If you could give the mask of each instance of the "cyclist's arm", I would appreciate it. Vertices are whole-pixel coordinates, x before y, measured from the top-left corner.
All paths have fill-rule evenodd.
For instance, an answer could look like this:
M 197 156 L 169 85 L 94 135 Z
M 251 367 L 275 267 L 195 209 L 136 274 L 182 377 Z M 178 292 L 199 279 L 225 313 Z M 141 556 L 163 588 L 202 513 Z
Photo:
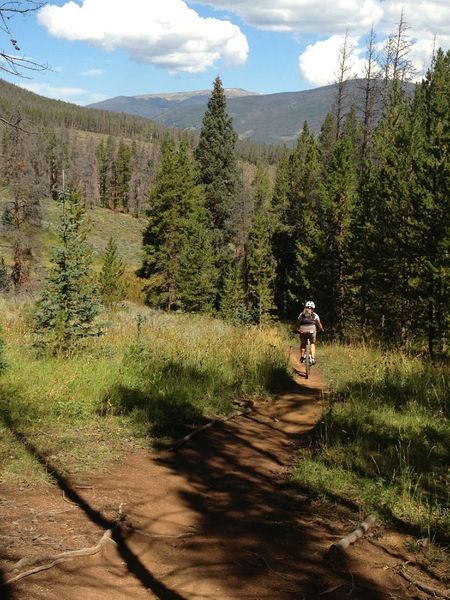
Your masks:
M 319 318 L 317 318 L 316 321 L 316 327 L 320 332 L 324 332 L 324 329 Z

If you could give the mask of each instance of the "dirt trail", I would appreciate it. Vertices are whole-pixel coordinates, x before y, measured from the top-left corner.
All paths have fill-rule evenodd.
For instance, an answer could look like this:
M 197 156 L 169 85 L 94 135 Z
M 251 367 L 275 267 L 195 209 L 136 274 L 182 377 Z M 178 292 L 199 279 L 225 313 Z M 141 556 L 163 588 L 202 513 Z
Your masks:
M 352 530 L 362 516 L 343 510 L 325 510 L 288 485 L 285 474 L 295 455 L 295 450 L 320 417 L 320 397 L 323 384 L 319 369 L 313 369 L 311 379 L 300 378 L 274 402 L 257 404 L 251 414 L 208 429 L 174 452 L 167 451 L 151 454 L 141 451 L 129 455 L 109 474 L 83 476 L 83 480 L 69 481 L 59 477 L 58 486 L 38 491 L 24 488 L 20 490 L 2 489 L 0 507 L 6 518 L 0 530 L 4 543 L 0 556 L 6 567 L 23 556 L 49 554 L 96 545 L 105 530 L 113 526 L 120 508 L 125 520 L 97 555 L 70 560 L 0 590 L 6 600 L 113 600 L 158 598 L 171 600 L 236 599 L 342 599 L 421 598 L 391 568 L 402 559 L 393 542 L 386 551 L 368 537 L 351 547 L 345 560 L 338 564 L 324 556 L 330 544 Z

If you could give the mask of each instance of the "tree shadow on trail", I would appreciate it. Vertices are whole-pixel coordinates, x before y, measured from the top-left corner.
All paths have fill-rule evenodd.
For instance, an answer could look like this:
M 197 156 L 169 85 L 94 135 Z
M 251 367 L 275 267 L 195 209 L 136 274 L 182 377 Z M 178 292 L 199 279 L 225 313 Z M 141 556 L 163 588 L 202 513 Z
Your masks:
M 13 599 L 12 595 L 11 586 L 7 584 L 6 583 L 6 579 L 7 580 L 2 569 L 0 569 L 0 597 L 4 600 L 11 600 Z M 0 558 L 2 558 L 1 556 L 0 554 Z
M 104 416 L 111 415 L 128 415 L 141 429 L 143 423 L 150 438 L 170 437 L 174 440 L 211 420 L 208 415 L 225 415 L 230 413 L 233 407 L 233 399 L 242 395 L 239 383 L 232 384 L 217 372 L 207 373 L 191 366 L 169 360 L 163 367 L 161 381 L 156 385 L 150 368 L 143 367 L 135 387 L 117 384 L 109 388 L 100 403 L 99 414 Z M 285 369 L 275 367 L 268 361 L 263 361 L 257 365 L 259 372 L 254 375 L 255 387 L 260 380 L 266 392 L 273 394 L 291 385 L 292 381 Z
M 301 436 L 272 428 L 267 430 L 267 417 L 263 410 L 252 419 L 241 419 L 217 426 L 198 436 L 174 452 L 164 451 L 156 458 L 160 464 L 187 482 L 177 493 L 187 513 L 195 516 L 194 529 L 196 535 L 183 543 L 183 561 L 177 568 L 177 576 L 185 569 L 185 584 L 195 586 L 195 580 L 203 577 L 216 580 L 223 598 L 302 598 L 313 600 L 326 590 L 336 586 L 326 597 L 332 600 L 350 598 L 353 590 L 362 591 L 366 600 L 381 600 L 387 593 L 361 576 L 354 575 L 352 581 L 345 571 L 334 572 L 333 566 L 325 557 L 326 550 L 340 533 L 336 528 L 316 525 L 313 504 L 297 491 L 285 487 L 283 479 L 277 475 L 290 461 L 295 448 L 302 440 Z M 320 392 L 293 384 L 290 391 L 307 392 L 292 401 L 289 411 L 295 410 L 308 414 L 308 408 Z M 154 513 L 151 519 L 141 522 L 141 528 L 151 530 L 157 517 Z M 147 514 L 146 503 L 152 501 L 143 499 L 139 514 L 141 519 Z M 289 416 L 280 414 L 276 421 L 280 423 Z M 193 563 L 198 566 L 191 572 Z
M 165 600 L 184 600 L 183 596 L 170 589 L 155 577 L 131 549 L 123 532 L 120 527 L 116 527 L 117 521 L 106 518 L 79 494 L 68 478 L 62 475 L 56 467 L 52 464 L 51 460 L 38 450 L 26 435 L 17 428 L 8 410 L 8 406 L 11 406 L 11 401 L 17 401 L 20 392 L 10 390 L 11 398 L 5 399 L 5 390 L 1 388 L 2 400 L 0 414 L 0 418 L 3 424 L 10 432 L 19 445 L 42 466 L 69 501 L 79 507 L 90 521 L 105 531 L 110 529 L 112 538 L 127 569 L 146 590 L 151 590 L 156 597 Z M 7 584 L 0 588 L 1 597 L 6 599 L 11 598 L 12 588 Z M 84 582 L 87 586 L 96 587 L 96 582 L 89 580 L 89 569 L 86 569 L 86 578 Z M 0 572 L 0 583 L 6 580 L 5 575 Z M 77 569 L 77 577 L 83 577 L 81 569 Z M 64 570 L 64 566 L 60 565 L 60 569 Z

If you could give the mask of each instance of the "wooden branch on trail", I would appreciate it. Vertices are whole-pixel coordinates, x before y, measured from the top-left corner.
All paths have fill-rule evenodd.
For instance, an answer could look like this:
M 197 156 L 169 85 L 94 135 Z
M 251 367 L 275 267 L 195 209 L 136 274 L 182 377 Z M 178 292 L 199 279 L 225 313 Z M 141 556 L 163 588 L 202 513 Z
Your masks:
M 450 599 L 450 589 L 445 590 L 441 590 L 437 588 L 428 585 L 416 579 L 410 575 L 402 568 L 397 568 L 396 571 L 399 574 L 412 584 L 422 591 L 439 598 Z
M 347 535 L 338 542 L 332 544 L 329 550 L 330 551 L 336 550 L 340 552 L 344 551 L 350 545 L 355 542 L 364 535 L 373 524 L 376 520 L 376 516 L 372 514 L 367 517 L 355 530 Z
M 252 409 L 248 409 L 234 413 L 226 418 L 213 420 L 198 428 L 175 443 L 169 450 L 174 451 L 194 437 L 203 431 L 209 428 L 214 425 L 218 424 L 222 424 L 232 419 L 249 413 Z
M 58 564 L 64 561 L 79 557 L 89 556 L 97 554 L 106 543 L 108 541 L 112 541 L 112 531 L 120 524 L 117 524 L 111 529 L 106 530 L 97 545 L 76 550 L 68 551 L 52 556 L 43 556 L 35 558 L 27 558 L 19 560 L 16 564 L 5 570 L 8 572 L 14 572 L 21 568 L 46 561 L 50 561 L 48 563 L 34 567 L 9 579 L 4 582 L 0 583 L 0 587 L 8 585 L 33 574 L 49 569 Z

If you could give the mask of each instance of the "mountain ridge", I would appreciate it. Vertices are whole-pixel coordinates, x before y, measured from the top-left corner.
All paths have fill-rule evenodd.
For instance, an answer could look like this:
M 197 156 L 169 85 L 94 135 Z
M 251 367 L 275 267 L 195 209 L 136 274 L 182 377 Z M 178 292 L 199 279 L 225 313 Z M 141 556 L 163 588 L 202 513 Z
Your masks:
M 293 145 L 307 120 L 312 131 L 317 133 L 326 115 L 332 108 L 336 93 L 336 84 L 331 84 L 327 86 L 294 92 L 280 92 L 268 94 L 261 94 L 237 88 L 224 88 L 228 111 L 233 120 L 235 129 L 241 139 L 259 143 L 286 145 Z M 192 92 L 179 92 L 171 94 L 142 94 L 134 96 L 119 96 L 89 105 L 88 107 L 110 111 L 127 113 L 149 118 L 169 127 L 175 127 L 182 130 L 200 130 L 203 117 L 211 91 L 206 89 Z M 358 80 L 348 82 L 351 98 L 358 96 Z
M 337 95 L 337 84 L 293 92 L 280 92 L 268 94 L 260 94 L 236 88 L 225 88 L 228 112 L 233 120 L 234 127 L 240 139 L 256 143 L 293 146 L 297 139 L 306 121 L 313 132 L 317 134 L 327 114 L 332 111 Z M 200 131 L 203 117 L 211 91 L 200 90 L 195 92 L 179 92 L 171 95 L 163 94 L 142 94 L 138 96 L 120 96 L 89 105 L 89 108 L 132 114 L 151 119 L 168 127 L 174 127 L 178 129 Z M 353 102 L 357 107 L 363 105 L 365 80 L 355 79 L 348 82 L 346 91 L 347 109 Z M 408 85 L 406 90 L 408 94 L 414 89 L 414 85 Z

